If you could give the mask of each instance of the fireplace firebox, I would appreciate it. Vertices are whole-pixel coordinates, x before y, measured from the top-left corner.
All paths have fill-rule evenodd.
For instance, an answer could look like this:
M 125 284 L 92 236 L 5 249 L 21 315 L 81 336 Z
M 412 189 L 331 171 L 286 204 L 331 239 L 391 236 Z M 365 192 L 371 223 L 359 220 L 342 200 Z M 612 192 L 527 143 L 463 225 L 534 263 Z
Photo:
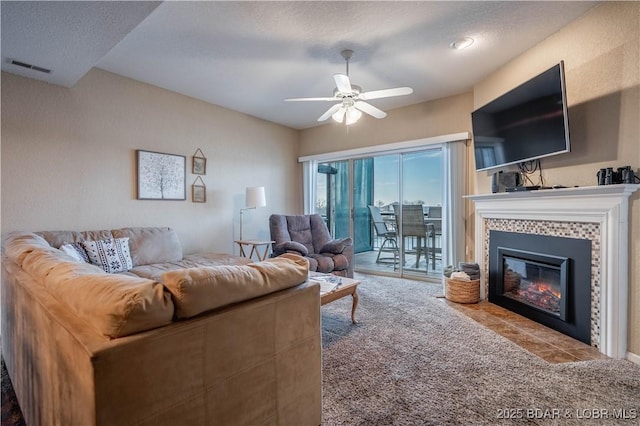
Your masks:
M 490 231 L 489 248 L 489 301 L 515 312 L 586 343 L 590 345 L 591 302 L 591 240 L 498 231 Z

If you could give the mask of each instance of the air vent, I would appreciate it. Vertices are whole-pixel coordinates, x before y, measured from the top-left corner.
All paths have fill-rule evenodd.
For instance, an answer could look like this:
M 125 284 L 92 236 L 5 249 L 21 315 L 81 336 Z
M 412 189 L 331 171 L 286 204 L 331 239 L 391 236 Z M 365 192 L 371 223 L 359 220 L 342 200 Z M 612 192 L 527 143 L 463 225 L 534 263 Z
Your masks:
M 52 70 L 41 67 L 16 60 L 10 59 L 9 62 L 13 65 L 19 66 L 25 68 L 30 69 L 48 74 L 52 72 L 50 71 Z

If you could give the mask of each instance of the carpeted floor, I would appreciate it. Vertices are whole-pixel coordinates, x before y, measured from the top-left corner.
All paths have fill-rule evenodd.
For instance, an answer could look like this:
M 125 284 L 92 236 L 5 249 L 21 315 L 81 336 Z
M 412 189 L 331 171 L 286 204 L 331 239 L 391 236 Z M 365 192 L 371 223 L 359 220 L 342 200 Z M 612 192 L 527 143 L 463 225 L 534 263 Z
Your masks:
M 6 370 L 4 360 L 2 360 L 0 365 L 1 379 L 1 426 L 24 426 L 25 424 L 10 380 Z
M 559 364 L 550 364 L 466 317 L 435 297 L 442 293 L 440 286 L 406 280 L 357 274 L 362 283 L 358 288 L 360 300 L 356 316 L 359 323 L 353 326 L 349 321 L 350 299 L 345 298 L 322 307 L 323 349 L 323 420 L 326 425 L 485 425 L 522 423 L 547 425 L 558 424 L 640 424 L 640 367 L 628 361 L 601 360 Z M 615 415 L 627 419 L 612 419 Z
M 554 425 L 640 425 L 640 367 L 627 361 L 601 360 L 559 364 L 550 364 L 466 317 L 435 296 L 441 294 L 439 286 L 419 282 L 357 274 L 362 283 L 358 289 L 360 301 L 356 315 L 358 325 L 350 322 L 351 298 L 344 298 L 322 307 L 323 369 L 323 425 L 484 425 L 507 424 Z M 2 364 L 2 426 L 24 425 Z

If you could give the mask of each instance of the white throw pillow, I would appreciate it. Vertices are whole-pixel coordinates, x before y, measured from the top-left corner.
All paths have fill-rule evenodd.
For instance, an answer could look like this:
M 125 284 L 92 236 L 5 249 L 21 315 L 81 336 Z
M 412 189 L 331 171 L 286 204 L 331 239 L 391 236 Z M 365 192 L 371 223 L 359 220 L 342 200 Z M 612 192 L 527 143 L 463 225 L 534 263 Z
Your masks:
M 84 248 L 81 243 L 67 243 L 60 246 L 60 250 L 74 258 L 77 262 L 82 263 L 90 263 L 88 256 Z
M 110 273 L 125 272 L 132 268 L 132 261 L 128 242 L 129 238 L 108 239 L 96 241 L 85 241 L 81 242 L 88 256 L 91 263 L 100 267 L 106 272 Z

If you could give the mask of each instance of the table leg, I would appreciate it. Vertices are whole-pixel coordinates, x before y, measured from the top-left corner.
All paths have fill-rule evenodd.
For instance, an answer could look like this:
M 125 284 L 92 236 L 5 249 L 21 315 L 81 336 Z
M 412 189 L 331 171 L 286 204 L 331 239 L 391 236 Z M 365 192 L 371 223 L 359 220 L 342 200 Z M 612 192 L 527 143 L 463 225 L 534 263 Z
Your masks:
M 353 298 L 352 305 L 352 311 L 351 315 L 352 323 L 355 324 L 356 324 L 355 316 L 355 312 L 358 304 L 358 301 L 357 288 L 354 288 L 354 291 L 352 295 L 352 300 Z
M 258 252 L 258 256 L 259 260 L 264 261 L 267 257 L 269 249 L 269 244 L 265 245 L 264 251 L 261 257 L 259 253 Z
M 254 252 L 257 256 L 260 261 L 259 254 L 256 249 L 256 244 L 252 245 L 252 248 L 250 253 L 249 258 L 253 260 Z

